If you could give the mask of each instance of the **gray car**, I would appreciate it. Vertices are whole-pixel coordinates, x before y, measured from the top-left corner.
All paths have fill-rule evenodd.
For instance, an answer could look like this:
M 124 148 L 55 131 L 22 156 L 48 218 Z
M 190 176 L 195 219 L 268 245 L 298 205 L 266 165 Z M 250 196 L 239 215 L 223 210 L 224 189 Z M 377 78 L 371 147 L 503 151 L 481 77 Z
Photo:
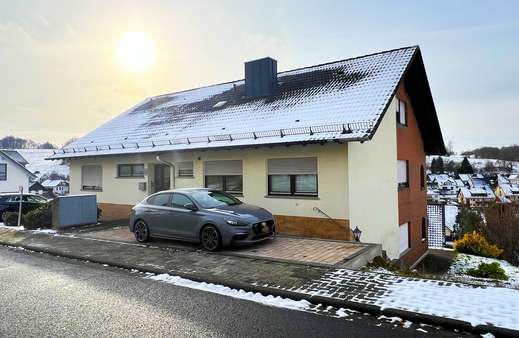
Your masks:
M 231 195 L 217 190 L 198 188 L 193 189 L 180 189 L 159 192 L 149 196 L 145 200 L 133 207 L 130 216 L 129 227 L 138 242 L 147 242 L 151 237 L 171 239 L 200 243 L 205 250 L 214 251 L 224 246 L 256 243 L 271 238 L 275 233 L 275 224 L 273 215 L 265 209 L 255 206 L 245 204 Z

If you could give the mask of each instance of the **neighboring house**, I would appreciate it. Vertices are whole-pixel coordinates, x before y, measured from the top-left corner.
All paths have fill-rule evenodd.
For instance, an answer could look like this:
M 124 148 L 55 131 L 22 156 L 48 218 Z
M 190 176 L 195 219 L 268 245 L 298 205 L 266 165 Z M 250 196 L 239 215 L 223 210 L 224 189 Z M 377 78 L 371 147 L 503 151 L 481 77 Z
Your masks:
M 49 180 L 51 179 L 44 181 L 41 185 L 47 190 L 52 191 L 53 195 L 61 196 L 65 195 L 69 193 L 69 183 L 63 180 Z
M 514 202 L 519 202 L 519 184 L 499 183 L 500 184 L 496 187 L 495 194 L 501 201 L 505 203 Z
M 462 205 L 467 205 L 472 208 L 480 208 L 485 207 L 494 202 L 496 202 L 496 197 L 491 187 L 487 185 L 480 186 L 468 188 L 461 188 L 458 194 L 458 202 Z
M 508 177 L 508 182 L 512 184 L 519 185 L 519 174 L 517 174 L 513 173 L 515 174 L 510 174 Z
M 444 144 L 419 47 L 408 47 L 345 60 L 277 73 L 277 62 L 269 57 L 245 63 L 245 79 L 149 98 L 56 153 L 51 159 L 67 159 L 70 164 L 70 193 L 95 193 L 105 218 L 126 218 L 132 206 L 154 192 L 174 188 L 203 186 L 228 191 L 245 202 L 263 207 L 275 214 L 278 232 L 351 241 L 351 229 L 358 227 L 362 232 L 361 241 L 381 243 L 388 256 L 409 266 L 421 259 L 427 251 L 425 154 L 445 154 Z
M 43 194 L 46 189 L 40 182 L 36 181 L 37 182 L 33 182 L 29 187 L 29 191 L 30 193 L 39 194 Z
M 36 176 L 29 171 L 22 163 L 26 162 L 21 155 L 12 151 L 0 150 L 0 193 L 5 192 L 17 192 L 21 186 L 25 192 L 28 192 L 30 183 Z M 20 160 L 19 163 L 16 159 Z

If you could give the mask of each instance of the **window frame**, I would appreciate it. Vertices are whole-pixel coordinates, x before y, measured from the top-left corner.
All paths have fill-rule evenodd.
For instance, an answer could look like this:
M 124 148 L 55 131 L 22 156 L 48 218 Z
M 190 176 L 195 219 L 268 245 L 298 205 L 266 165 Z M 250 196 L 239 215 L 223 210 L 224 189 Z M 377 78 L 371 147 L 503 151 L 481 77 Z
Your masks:
M 401 126 L 407 127 L 408 125 L 407 103 L 407 102 L 401 99 L 397 98 L 397 104 L 396 115 L 397 123 L 400 127 Z M 404 110 L 403 114 L 404 118 L 404 123 L 402 123 L 402 119 L 401 118 L 402 114 L 401 109 L 401 104 L 403 104 Z
M 399 179 L 400 179 L 399 175 L 397 175 L 398 183 L 398 189 L 401 190 L 406 189 L 410 187 L 410 183 L 409 166 L 409 160 L 399 160 L 401 159 L 397 160 L 397 172 L 398 170 L 398 162 L 403 161 L 405 161 L 406 165 L 406 182 L 400 182 Z
M 425 170 L 424 165 L 421 165 L 420 168 L 420 186 L 421 190 L 425 190 L 426 186 Z
M 401 227 L 407 224 L 407 248 L 403 250 L 402 249 L 400 245 L 401 238 L 399 237 L 399 253 L 399 257 L 401 257 L 407 253 L 412 247 L 411 238 L 411 221 L 407 221 L 399 225 L 399 236 L 400 236 L 401 235 L 401 231 L 400 227 Z
M 153 207 L 162 207 L 171 208 L 172 206 L 172 201 L 173 193 L 169 192 L 160 192 L 158 193 L 148 197 L 146 200 L 146 204 L 147 204 Z M 150 201 L 161 195 L 169 195 L 167 205 L 160 205 L 154 204 Z
M 186 210 L 190 210 L 186 208 L 185 209 L 185 204 L 180 206 L 181 205 L 178 205 L 174 204 L 174 197 L 177 196 L 181 196 L 187 199 L 189 202 L 190 203 L 196 206 L 196 205 L 190 197 L 184 194 L 180 193 L 173 192 L 170 202 L 172 208 L 182 209 Z
M 207 184 L 207 178 L 210 177 L 220 177 L 222 180 L 222 187 L 221 191 L 223 191 L 230 194 L 237 195 L 242 195 L 243 193 L 243 175 L 204 175 L 204 186 L 205 188 L 209 188 Z M 240 177 L 241 179 L 241 191 L 239 191 L 227 190 L 227 178 L 230 177 Z M 219 189 L 214 189 L 215 190 L 221 190 Z M 213 189 L 213 188 L 211 188 L 209 189 Z
M 318 174 L 268 174 L 268 196 L 290 196 L 313 197 L 319 197 L 318 178 Z M 296 192 L 296 180 L 298 176 L 315 176 L 316 185 L 315 186 L 315 192 Z M 272 191 L 272 176 L 289 176 L 290 191 L 285 193 L 281 192 Z
M 100 164 L 88 164 L 86 165 L 82 165 L 81 168 L 81 191 L 103 192 L 103 166 Z M 88 186 L 84 185 L 84 168 L 87 167 L 99 167 L 101 170 L 101 176 L 100 174 L 101 180 L 100 178 L 101 185 L 97 187 L 98 186 Z
M 427 221 L 425 217 L 422 217 L 421 228 L 421 238 L 422 242 L 425 242 L 427 239 L 427 233 L 428 235 L 427 226 Z
M 125 163 L 121 164 L 117 164 L 117 178 L 142 178 L 146 175 L 144 175 L 145 169 L 145 165 L 142 163 Z M 123 167 L 126 166 L 130 167 L 130 174 L 128 175 L 121 175 L 121 167 Z M 142 165 L 142 174 L 135 174 L 135 167 L 141 167 Z
M 7 170 L 7 163 L 0 163 L 0 167 L 4 167 L 5 168 L 3 172 L 4 172 L 4 174 L 0 176 L 0 181 L 7 181 L 8 176 L 6 175 L 8 175 Z
M 194 178 L 194 162 L 192 161 L 185 161 L 181 162 L 175 163 L 176 169 L 176 173 L 177 171 L 176 177 L 181 178 Z M 181 163 L 190 163 L 192 168 L 188 169 L 181 168 Z M 192 172 L 189 174 L 182 174 L 181 172 L 186 170 L 190 170 Z

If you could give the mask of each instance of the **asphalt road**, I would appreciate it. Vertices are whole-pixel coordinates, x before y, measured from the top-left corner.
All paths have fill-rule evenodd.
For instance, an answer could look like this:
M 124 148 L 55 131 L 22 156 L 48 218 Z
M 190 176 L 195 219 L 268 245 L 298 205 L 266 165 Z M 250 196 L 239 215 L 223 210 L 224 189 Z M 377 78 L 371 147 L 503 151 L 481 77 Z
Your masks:
M 313 313 L 276 308 L 207 292 L 172 285 L 144 278 L 142 274 L 90 263 L 0 247 L 0 336 L 47 337 L 104 337 L 111 336 L 137 337 L 149 336 L 186 337 L 190 336 L 205 337 L 304 337 L 308 336 L 323 337 L 374 337 L 457 336 L 454 332 L 416 325 L 407 328 L 366 315 L 358 314 L 344 318 L 335 318 L 327 314 L 333 312 Z M 427 334 L 416 329 L 426 329 Z

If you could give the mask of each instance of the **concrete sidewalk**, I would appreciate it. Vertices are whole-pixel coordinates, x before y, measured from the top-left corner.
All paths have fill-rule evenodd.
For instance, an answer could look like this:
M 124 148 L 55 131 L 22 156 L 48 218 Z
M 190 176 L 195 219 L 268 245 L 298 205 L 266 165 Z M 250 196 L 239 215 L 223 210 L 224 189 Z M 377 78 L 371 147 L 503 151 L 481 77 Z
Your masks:
M 466 294 L 472 298 L 482 295 L 485 289 L 466 285 L 373 273 L 288 263 L 219 254 L 217 255 L 200 251 L 176 249 L 90 238 L 79 237 L 72 234 L 47 234 L 28 231 L 16 231 L 0 227 L 0 244 L 22 247 L 29 250 L 44 252 L 56 255 L 106 264 L 118 267 L 160 274 L 165 273 L 203 282 L 225 285 L 232 288 L 295 299 L 304 299 L 316 304 L 348 308 L 377 315 L 396 316 L 416 322 L 460 329 L 466 332 L 479 333 L 491 332 L 500 335 L 518 335 L 519 331 L 511 330 L 507 324 L 518 312 L 510 313 L 510 306 L 501 312 L 497 306 L 495 316 L 486 320 L 476 317 L 471 319 L 472 324 L 455 316 L 449 316 L 449 311 L 443 314 L 435 309 L 428 311 L 401 306 L 391 298 L 401 290 L 419 287 L 434 288 L 433 293 L 441 300 L 443 289 L 446 296 L 454 289 L 461 295 Z M 466 308 L 465 312 L 483 313 L 489 305 L 483 302 L 471 304 L 482 308 Z M 519 300 L 519 292 L 512 290 L 504 290 L 509 293 L 507 302 Z M 455 300 L 447 298 L 443 301 L 447 310 Z M 419 296 L 413 295 L 418 301 Z

